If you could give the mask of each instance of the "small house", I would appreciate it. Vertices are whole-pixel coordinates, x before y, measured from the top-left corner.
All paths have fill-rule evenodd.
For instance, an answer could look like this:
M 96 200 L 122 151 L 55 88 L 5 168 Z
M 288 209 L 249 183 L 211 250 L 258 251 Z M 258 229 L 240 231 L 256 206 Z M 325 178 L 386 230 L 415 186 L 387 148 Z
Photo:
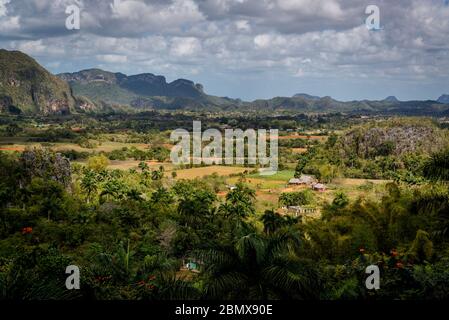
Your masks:
M 185 259 L 184 257 L 183 262 L 183 263 L 181 267 L 181 270 L 186 270 L 197 273 L 200 272 L 200 266 L 201 262 L 194 259 Z
M 300 185 L 301 183 L 300 184 L 300 179 L 296 178 L 293 178 L 289 180 L 288 184 L 291 185 Z
M 326 186 L 323 184 L 320 183 L 316 183 L 312 185 L 312 189 L 315 191 L 322 192 L 326 191 Z
M 186 265 L 186 269 L 191 270 L 189 271 L 198 270 L 198 265 L 194 262 L 188 262 Z
M 289 206 L 287 207 L 283 207 L 283 209 L 287 211 L 287 214 L 292 215 L 295 217 L 297 217 L 309 215 L 313 214 L 316 212 L 316 208 L 308 206 Z
M 299 178 L 293 178 L 289 180 L 288 184 L 291 185 L 310 185 L 315 182 L 315 180 L 312 176 L 306 175 L 301 175 L 301 177 Z

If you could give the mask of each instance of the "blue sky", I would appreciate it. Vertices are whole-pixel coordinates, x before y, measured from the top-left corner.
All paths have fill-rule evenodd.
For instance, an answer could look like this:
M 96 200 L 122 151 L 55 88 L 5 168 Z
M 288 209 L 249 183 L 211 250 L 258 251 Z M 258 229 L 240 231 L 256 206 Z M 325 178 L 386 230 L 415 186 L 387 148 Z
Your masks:
M 0 47 L 22 51 L 29 54 L 54 73 L 71 72 L 94 67 L 131 74 L 147 72 L 164 75 L 170 81 L 180 78 L 186 78 L 203 84 L 207 93 L 248 100 L 305 93 L 322 96 L 329 95 L 340 100 L 367 99 L 381 99 L 393 94 L 402 100 L 433 99 L 449 91 L 449 7 L 446 0 L 369 0 L 122 0 L 0 0 Z M 381 31 L 369 31 L 365 25 L 365 7 L 375 3 L 380 9 Z M 74 4 L 81 8 L 81 30 L 75 31 L 65 29 L 66 7 Z

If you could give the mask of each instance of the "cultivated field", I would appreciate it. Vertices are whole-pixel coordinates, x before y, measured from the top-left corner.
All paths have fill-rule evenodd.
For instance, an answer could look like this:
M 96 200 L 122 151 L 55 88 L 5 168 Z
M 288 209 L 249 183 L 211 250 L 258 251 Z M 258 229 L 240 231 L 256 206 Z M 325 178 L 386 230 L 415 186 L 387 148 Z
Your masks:
M 256 191 L 256 209 L 259 213 L 269 209 L 276 209 L 279 205 L 278 201 L 281 194 L 285 192 L 299 192 L 310 188 L 310 186 L 291 186 L 287 183 L 294 175 L 294 170 L 283 170 L 271 176 L 266 176 L 255 173 L 246 174 L 243 179 L 238 174 L 254 172 L 254 168 L 247 168 L 236 166 L 221 166 L 217 165 L 186 169 L 179 169 L 169 162 L 145 161 L 151 170 L 158 170 L 162 165 L 166 177 L 171 178 L 172 172 L 176 172 L 176 180 L 201 178 L 215 174 L 225 178 L 227 185 L 234 185 L 241 180 Z M 148 150 L 150 144 L 138 143 L 128 143 L 126 135 L 118 136 L 103 136 L 103 140 L 92 140 L 95 148 L 85 148 L 73 142 L 42 143 L 34 142 L 28 142 L 29 138 L 23 137 L 10 138 L 6 137 L 0 138 L 0 150 L 14 152 L 20 152 L 29 147 L 46 147 L 58 151 L 72 150 L 91 153 L 108 152 L 134 147 L 140 150 Z M 336 193 L 343 192 L 352 200 L 370 197 L 377 198 L 384 193 L 384 186 L 389 180 L 343 179 L 336 179 L 328 184 L 326 192 L 315 192 L 315 204 L 318 209 L 326 203 L 332 202 Z M 138 164 L 142 161 L 127 159 L 129 160 L 112 160 L 108 166 L 109 170 L 122 170 L 127 171 L 131 169 L 139 170 Z M 308 136 L 291 134 L 293 135 L 280 136 L 279 139 L 307 139 L 325 141 L 328 137 L 312 135 Z M 306 152 L 307 148 L 291 148 L 292 152 L 298 154 Z M 224 199 L 229 190 L 217 192 L 219 198 Z M 169 149 L 172 146 L 167 144 L 163 146 Z M 75 162 L 85 164 L 85 160 Z M 112 141 L 104 141 L 104 138 Z
M 136 143 L 129 143 L 115 142 L 111 141 L 101 142 L 95 140 L 91 141 L 94 142 L 95 146 L 94 148 L 88 148 L 82 147 L 76 143 L 66 142 L 54 142 L 56 143 L 48 142 L 43 143 L 35 142 L 27 142 L 28 138 L 0 138 L 0 150 L 5 151 L 16 151 L 21 152 L 27 148 L 40 147 L 44 147 L 53 149 L 55 151 L 64 151 L 73 150 L 79 152 L 87 152 L 91 153 L 96 152 L 110 152 L 116 150 L 120 150 L 126 147 L 129 148 L 135 147 L 137 149 L 142 150 L 146 150 L 150 147 L 148 144 Z
M 228 176 L 234 174 L 239 174 L 252 169 L 240 167 L 220 166 L 210 166 L 206 167 L 177 170 L 176 172 L 177 174 L 177 179 L 191 179 L 200 178 L 215 173 L 221 176 Z

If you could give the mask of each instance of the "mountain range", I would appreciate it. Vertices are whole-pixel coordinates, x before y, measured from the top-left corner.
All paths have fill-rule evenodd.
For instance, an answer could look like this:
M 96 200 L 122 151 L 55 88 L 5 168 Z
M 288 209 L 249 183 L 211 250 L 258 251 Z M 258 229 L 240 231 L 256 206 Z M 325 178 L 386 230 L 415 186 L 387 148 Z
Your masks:
M 204 93 L 203 86 L 186 79 L 179 79 L 167 84 L 165 77 L 147 73 L 129 76 L 122 73 L 114 73 L 97 69 L 90 69 L 78 72 L 59 74 L 59 78 L 69 83 L 73 91 L 76 96 L 84 97 L 97 104 L 116 105 L 124 105 L 139 109 L 194 109 L 217 108 L 235 105 L 239 105 L 240 101 L 236 100 L 208 95 Z
M 449 116 L 449 95 L 443 95 L 436 101 L 399 101 L 394 95 L 378 101 L 367 100 L 344 102 L 336 100 L 328 96 L 322 97 L 299 93 L 291 97 L 278 97 L 250 102 L 206 94 L 202 85 L 186 79 L 179 79 L 168 83 L 165 77 L 148 73 L 128 76 L 122 73 L 114 73 L 98 69 L 92 69 L 71 73 L 53 75 L 26 54 L 18 51 L 9 51 L 1 49 L 0 54 L 0 113 L 49 114 L 64 114 L 80 112 L 100 112 L 118 110 L 134 111 L 155 109 L 176 110 L 180 109 L 210 111 L 230 110 L 245 111 L 271 111 L 290 110 L 296 112 L 315 112 L 319 113 L 340 112 L 356 114 L 384 114 Z

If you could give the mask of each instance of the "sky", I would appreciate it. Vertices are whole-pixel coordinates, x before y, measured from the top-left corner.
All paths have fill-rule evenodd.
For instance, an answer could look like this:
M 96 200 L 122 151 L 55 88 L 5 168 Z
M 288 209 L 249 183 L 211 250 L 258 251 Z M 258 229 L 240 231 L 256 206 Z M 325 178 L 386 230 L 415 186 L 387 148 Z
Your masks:
M 184 78 L 203 84 L 206 93 L 248 100 L 305 93 L 321 96 L 331 96 L 340 100 L 382 99 L 393 94 L 401 100 L 416 100 L 437 99 L 442 93 L 449 93 L 449 0 L 192 0 L 0 0 L 0 47 L 9 50 L 20 50 L 30 55 L 53 73 L 72 72 L 90 68 L 96 68 L 128 74 L 151 73 L 165 76 L 168 81 Z M 80 30 L 66 29 L 66 8 L 73 4 L 80 8 Z M 377 5 L 380 11 L 380 30 L 369 30 L 365 24 L 368 16 L 365 12 L 367 5 Z

